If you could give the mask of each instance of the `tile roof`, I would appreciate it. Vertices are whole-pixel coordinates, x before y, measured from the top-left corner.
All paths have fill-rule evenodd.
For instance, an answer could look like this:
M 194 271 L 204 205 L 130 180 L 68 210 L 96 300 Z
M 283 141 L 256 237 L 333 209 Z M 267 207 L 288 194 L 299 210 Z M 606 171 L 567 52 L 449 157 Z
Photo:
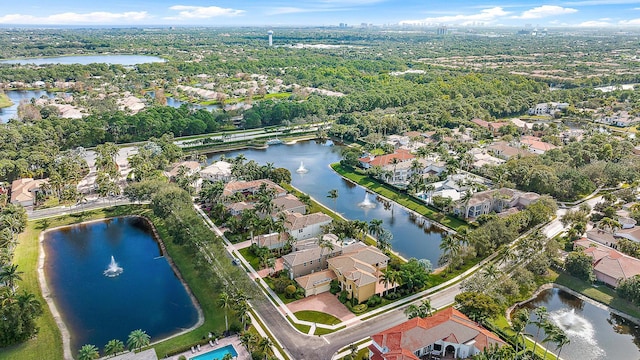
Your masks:
M 35 195 L 34 190 L 38 189 L 43 183 L 48 183 L 48 179 L 43 179 L 35 180 L 32 178 L 22 178 L 22 179 L 13 180 L 11 188 L 11 203 L 20 202 L 26 202 L 31 201 L 35 199 Z
M 504 155 L 504 156 L 511 157 L 519 155 L 525 156 L 526 155 L 532 155 L 527 151 L 510 145 L 504 141 L 499 141 L 488 146 L 488 149 Z
M 331 217 L 323 213 L 315 213 L 304 215 L 297 213 L 288 213 L 286 216 L 285 227 L 290 231 L 302 229 L 309 226 L 317 224 L 329 223 L 333 220 Z
M 295 196 L 292 194 L 286 194 L 288 195 L 273 199 L 272 203 L 276 209 L 283 210 L 287 210 L 294 209 L 300 207 L 305 207 L 306 205 Z
M 438 312 L 431 317 L 423 318 L 413 318 L 401 324 L 371 336 L 374 343 L 370 348 L 376 350 L 379 359 L 417 359 L 412 352 L 434 343 L 440 340 L 464 344 L 474 340 L 473 346 L 480 350 L 494 344 L 501 346 L 505 344 L 499 337 L 472 321 L 456 309 L 451 307 Z M 376 348 L 376 344 L 381 348 L 385 348 L 389 351 L 383 354 Z M 411 353 L 415 357 L 397 357 L 407 353 Z
M 403 149 L 397 149 L 395 153 L 373 157 L 364 157 L 359 159 L 360 162 L 367 163 L 371 166 L 384 166 L 390 164 L 393 158 L 397 159 L 401 162 L 411 160 L 416 157 L 407 150 Z
M 584 248 L 584 252 L 594 259 L 593 267 L 595 271 L 617 280 L 626 279 L 640 274 L 640 260 L 624 254 L 613 249 L 597 243 L 594 243 L 585 238 L 574 241 L 574 245 Z M 609 284 L 614 286 L 617 284 Z
M 199 163 L 195 161 L 184 161 L 177 164 L 168 172 L 167 173 L 168 177 L 172 178 L 177 176 L 180 170 L 181 165 L 182 166 L 186 167 L 187 171 L 187 173 L 192 173 L 200 169 L 201 168 L 200 163 Z
M 237 192 L 243 192 L 245 191 L 256 192 L 259 188 L 262 183 L 266 184 L 267 188 L 272 189 L 278 194 L 282 194 L 286 193 L 286 190 L 272 181 L 267 179 L 258 179 L 260 180 L 246 181 L 232 181 L 226 184 L 223 191 L 223 196 L 228 196 L 232 195 Z
M 336 279 L 335 273 L 331 270 L 325 270 L 313 273 L 307 275 L 295 278 L 295 280 L 302 288 L 307 289 L 317 285 L 326 283 Z

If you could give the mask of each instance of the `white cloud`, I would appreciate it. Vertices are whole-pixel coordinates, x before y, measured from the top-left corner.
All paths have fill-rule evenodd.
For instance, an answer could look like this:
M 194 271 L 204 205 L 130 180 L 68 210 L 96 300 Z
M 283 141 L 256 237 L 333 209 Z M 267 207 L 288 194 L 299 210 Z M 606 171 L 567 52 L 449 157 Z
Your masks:
M 637 19 L 622 20 L 618 22 L 619 25 L 624 26 L 640 26 L 640 18 L 635 18 Z
M 142 20 L 150 19 L 152 17 L 145 11 L 139 12 L 128 12 L 120 13 L 102 12 L 80 13 L 69 12 L 49 15 L 47 16 L 38 16 L 19 14 L 11 14 L 0 16 L 0 24 L 37 24 L 56 25 L 79 24 L 102 24 L 129 23 L 133 21 L 139 22 Z
M 172 20 L 195 19 L 204 19 L 225 16 L 230 17 L 242 15 L 246 11 L 237 9 L 225 8 L 214 6 L 205 7 L 199 6 L 176 5 L 170 7 L 169 10 L 179 11 L 178 16 L 167 18 Z
M 525 19 L 535 19 L 553 16 L 555 16 L 575 13 L 579 10 L 572 8 L 566 8 L 558 6 L 550 5 L 544 5 L 542 6 L 536 7 L 529 10 L 525 11 L 519 16 L 514 16 L 514 18 Z
M 485 8 L 480 13 L 472 14 L 466 14 L 450 15 L 434 17 L 429 17 L 424 19 L 412 20 L 404 20 L 399 23 L 402 24 L 413 25 L 420 24 L 448 24 L 469 25 L 480 22 L 489 23 L 494 21 L 511 13 L 507 12 L 501 7 Z
M 612 26 L 612 24 L 606 21 L 598 21 L 595 20 L 591 21 L 587 21 L 580 23 L 574 26 L 580 27 L 597 28 L 604 27 L 608 27 Z
M 634 4 L 638 3 L 638 0 L 585 0 L 581 1 L 570 1 L 563 3 L 566 5 L 577 5 L 588 6 L 595 5 L 593 6 L 600 5 L 609 5 L 630 4 Z

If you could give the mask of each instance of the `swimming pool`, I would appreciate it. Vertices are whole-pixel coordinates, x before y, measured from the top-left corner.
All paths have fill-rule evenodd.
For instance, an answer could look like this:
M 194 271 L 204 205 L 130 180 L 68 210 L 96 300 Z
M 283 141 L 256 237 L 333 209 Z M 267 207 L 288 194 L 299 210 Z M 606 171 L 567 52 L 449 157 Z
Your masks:
M 238 355 L 234 347 L 231 344 L 224 347 L 190 358 L 190 360 L 220 360 L 227 354 L 231 354 L 232 357 L 237 357 Z

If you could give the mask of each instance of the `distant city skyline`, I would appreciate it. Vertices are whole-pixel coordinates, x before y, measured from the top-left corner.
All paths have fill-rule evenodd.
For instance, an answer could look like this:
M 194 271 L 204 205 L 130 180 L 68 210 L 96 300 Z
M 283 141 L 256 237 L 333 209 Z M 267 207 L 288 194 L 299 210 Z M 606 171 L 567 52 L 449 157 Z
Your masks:
M 500 26 L 523 27 L 527 24 L 542 27 L 640 27 L 640 0 L 578 0 L 534 2 L 522 0 L 511 1 L 489 0 L 484 1 L 466 0 L 437 1 L 421 0 L 246 0 L 237 1 L 223 0 L 217 1 L 195 0 L 112 0 L 101 2 L 70 0 L 55 3 L 45 0 L 23 0 L 18 2 L 5 2 L 0 13 L 0 25 L 21 25 L 40 26 L 63 25 L 100 25 L 129 26 L 152 25 L 181 26 L 313 26 L 346 24 L 350 26 L 358 26 L 362 23 L 379 25 L 388 24 L 438 26 Z

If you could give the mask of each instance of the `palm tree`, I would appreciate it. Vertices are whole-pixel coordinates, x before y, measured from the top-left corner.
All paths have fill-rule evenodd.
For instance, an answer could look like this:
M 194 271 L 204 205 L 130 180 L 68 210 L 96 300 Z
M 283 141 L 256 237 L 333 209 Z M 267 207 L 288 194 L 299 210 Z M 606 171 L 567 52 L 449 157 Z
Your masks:
M 224 308 L 225 316 L 225 330 L 227 333 L 229 329 L 228 320 L 228 309 L 231 308 L 232 302 L 232 300 L 230 296 L 225 292 L 221 292 L 218 298 L 218 304 L 223 310 Z
M 256 340 L 256 336 L 254 334 L 245 331 L 241 333 L 240 338 L 241 343 L 246 347 L 248 352 L 251 353 L 251 348 L 253 344 L 254 344 Z
M 42 306 L 40 302 L 36 298 L 35 294 L 23 291 L 20 295 L 16 296 L 15 300 L 22 311 L 25 313 L 34 315 L 34 317 L 42 314 Z
M 535 355 L 535 351 L 538 343 L 540 330 L 541 330 L 543 326 L 545 321 L 547 321 L 548 316 L 546 307 L 542 306 L 538 307 L 533 311 L 536 316 L 536 320 L 532 322 L 537 326 L 537 328 L 534 345 L 532 353 L 533 352 Z
M 391 159 L 390 164 L 393 165 L 393 171 L 392 178 L 392 182 L 395 182 L 397 165 L 401 162 L 400 161 L 398 158 L 395 157 Z
M 529 319 L 529 314 L 528 310 L 523 308 L 517 311 L 512 319 L 512 329 L 515 333 L 515 348 L 516 356 L 517 358 L 520 341 L 519 337 L 523 336 L 524 331 L 528 323 Z
M 116 339 L 112 339 L 105 345 L 104 350 L 104 354 L 107 356 L 114 355 L 114 356 L 123 351 L 124 351 L 124 343 L 121 341 Z
M 495 263 L 492 263 L 483 268 L 482 275 L 483 278 L 493 281 L 497 280 L 500 274 L 500 270 L 499 269 L 496 265 Z
M 334 203 L 334 212 L 336 211 L 337 199 L 339 195 L 337 189 L 333 189 L 329 190 L 327 197 L 333 199 Z
M 545 338 L 541 341 L 544 345 L 545 344 L 549 342 L 554 342 L 554 337 L 557 332 L 562 331 L 562 330 L 552 323 L 545 319 L 542 323 L 542 327 L 545 333 Z M 549 346 L 545 346 L 545 353 L 542 359 L 546 359 L 547 354 L 549 350 Z
M 233 355 L 230 354 L 232 353 L 227 353 L 223 356 L 222 360 L 233 360 Z
M 598 224 L 598 228 L 605 230 L 608 230 L 612 232 L 616 229 L 620 228 L 621 224 L 617 221 L 608 217 L 603 217 Z
M 558 350 L 557 357 L 556 359 L 559 360 L 561 351 L 564 346 L 570 343 L 570 339 L 569 338 L 563 330 L 559 329 L 559 331 L 554 334 L 553 340 L 556 344 L 556 346 Z
M 389 284 L 392 284 L 392 277 L 396 275 L 390 274 L 388 273 L 393 273 L 393 269 L 387 269 L 387 271 L 383 273 L 379 276 L 379 278 L 378 282 L 384 285 L 385 290 L 383 292 L 383 297 L 388 289 Z
M 383 229 L 382 224 L 383 224 L 383 220 L 377 219 L 372 219 L 369 224 L 369 231 L 372 235 L 377 237 L 382 233 Z
M 451 270 L 451 265 L 453 264 L 454 260 L 461 250 L 461 246 L 459 240 L 452 234 L 447 234 L 442 240 L 439 247 L 443 252 L 443 256 L 447 261 L 447 271 L 450 272 Z
M 148 346 L 150 341 L 150 337 L 144 330 L 138 329 L 133 331 L 129 334 L 127 342 L 127 346 L 130 350 L 133 349 L 138 349 L 138 351 L 143 347 Z
M 265 337 L 261 339 L 258 344 L 258 348 L 265 356 L 265 360 L 267 359 L 267 354 L 272 345 L 272 343 L 268 337 Z
M 21 275 L 23 272 L 17 270 L 18 265 L 14 264 L 7 264 L 0 269 L 0 281 L 7 285 L 11 290 L 15 292 L 15 281 L 22 280 Z
M 83 345 L 78 354 L 78 360 L 89 360 L 98 359 L 99 355 L 97 347 L 93 345 L 87 344 L 88 345 Z
M 250 317 L 249 306 L 247 302 L 243 300 L 238 302 L 235 307 L 236 315 L 241 321 L 243 330 L 246 329 L 246 328 L 250 321 Z

